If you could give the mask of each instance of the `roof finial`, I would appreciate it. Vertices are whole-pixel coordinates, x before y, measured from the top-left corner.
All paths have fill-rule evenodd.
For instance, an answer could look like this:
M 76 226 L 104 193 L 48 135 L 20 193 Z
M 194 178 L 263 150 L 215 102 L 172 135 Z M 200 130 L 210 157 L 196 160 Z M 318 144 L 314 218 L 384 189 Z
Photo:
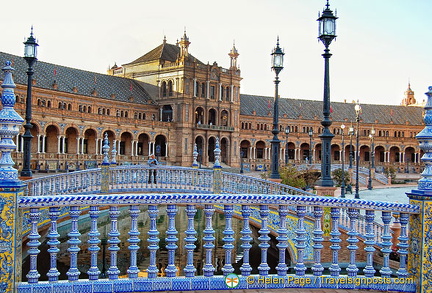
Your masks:
M 327 0 L 326 7 L 328 10 L 329 8 L 329 0 Z

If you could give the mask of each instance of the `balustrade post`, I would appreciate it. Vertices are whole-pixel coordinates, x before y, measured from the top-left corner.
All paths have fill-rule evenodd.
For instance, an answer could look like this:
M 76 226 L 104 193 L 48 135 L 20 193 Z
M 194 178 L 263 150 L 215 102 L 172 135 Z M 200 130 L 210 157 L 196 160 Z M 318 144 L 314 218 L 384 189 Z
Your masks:
M 350 222 L 350 227 L 348 233 L 347 232 L 348 236 L 347 242 L 350 244 L 347 246 L 350 255 L 349 260 L 350 258 L 349 264 L 347 268 L 348 275 L 349 277 L 353 277 L 357 276 L 358 269 L 356 265 L 356 254 L 358 247 L 356 244 L 359 240 L 357 239 L 358 233 L 356 228 L 356 224 L 359 216 L 359 209 L 349 208 L 348 210 L 348 214 Z
M 103 150 L 103 161 L 101 165 L 101 193 L 108 193 L 109 191 L 110 180 L 109 175 L 109 170 L 110 164 L 108 155 L 109 149 L 108 135 L 105 133 L 102 150 Z
M 101 243 L 101 240 L 99 239 L 100 233 L 97 228 L 97 219 L 98 221 L 100 211 L 98 206 L 91 206 L 89 213 L 91 221 L 91 226 L 90 230 L 88 234 L 88 241 L 89 247 L 88 249 L 90 253 L 90 267 L 87 273 L 90 280 L 98 280 L 99 276 L 101 272 L 98 268 L 98 253 L 100 250 L 99 244 Z
M 50 269 L 47 274 L 49 282 L 54 282 L 58 281 L 58 277 L 60 273 L 57 268 L 57 255 L 60 251 L 59 247 L 60 243 L 59 239 L 60 235 L 57 230 L 57 222 L 60 212 L 58 207 L 49 207 L 49 215 L 51 223 L 49 234 L 47 236 L 50 240 L 46 243 L 51 247 L 47 250 L 50 254 Z
M 194 227 L 194 218 L 197 211 L 194 205 L 187 205 L 185 210 L 187 215 L 188 220 L 187 229 L 185 232 L 186 235 L 185 240 L 185 248 L 187 252 L 187 263 L 184 269 L 185 273 L 185 277 L 194 277 L 196 272 L 196 267 L 195 269 L 193 257 L 194 255 L 194 251 L 196 247 L 195 242 L 197 240 L 196 235 L 197 233 Z
M 217 136 L 216 141 L 216 147 L 214 151 L 215 158 L 215 162 L 213 168 L 213 193 L 217 194 L 222 192 L 221 191 L 222 183 L 222 178 L 221 173 L 222 167 L 220 164 L 220 155 L 221 151 L 219 147 L 219 139 Z
M 111 224 L 110 230 L 108 233 L 108 241 L 107 241 L 109 245 L 108 249 L 110 252 L 110 266 L 107 273 L 110 280 L 117 280 L 120 273 L 120 271 L 117 266 L 117 259 L 118 255 L 117 254 L 120 249 L 119 245 L 121 241 L 119 240 L 120 233 L 118 229 L 118 218 L 120 214 L 119 206 L 110 206 L 109 213 Z
M 364 242 L 366 246 L 364 249 L 366 252 L 366 265 L 364 269 L 363 270 L 364 275 L 367 277 L 372 277 L 374 276 L 376 271 L 373 266 L 373 255 L 375 251 L 374 247 L 376 243 L 374 239 L 375 239 L 374 229 L 373 225 L 374 221 L 375 213 L 373 210 L 366 210 L 365 220 L 366 222 L 366 231 L 365 238 L 366 238 L 365 242 Z
M 260 205 L 261 228 L 258 232 L 261 235 L 257 238 L 260 242 L 258 246 L 260 247 L 261 251 L 261 262 L 259 266 L 258 267 L 259 275 L 262 276 L 267 276 L 269 272 L 270 268 L 267 262 L 267 254 L 268 250 L 270 247 L 269 241 L 271 240 L 269 236 L 270 232 L 267 225 L 268 225 L 268 217 L 270 213 L 268 205 Z
M 175 227 L 175 216 L 178 212 L 176 205 L 168 205 L 167 207 L 168 223 L 168 227 L 166 232 L 167 236 L 165 240 L 167 244 L 166 248 L 168 251 L 168 263 L 165 272 L 167 277 L 176 277 L 177 269 L 175 263 L 175 253 L 178 247 L 176 243 L 178 240 L 177 235 L 178 233 Z
M 159 248 L 159 237 L 158 239 L 159 232 L 157 229 L 156 221 L 158 214 L 158 210 L 157 205 L 148 205 L 148 213 L 150 220 L 150 227 L 148 233 L 149 236 L 147 241 L 149 244 L 148 248 L 150 255 L 149 265 L 147 270 L 149 278 L 156 278 L 158 271 L 156 264 L 156 253 Z
M 234 240 L 235 240 L 233 236 L 234 234 L 232 227 L 233 205 L 224 205 L 225 224 L 225 228 L 223 232 L 224 236 L 223 239 L 224 245 L 223 243 L 223 248 L 225 252 L 225 263 L 222 269 L 223 273 L 225 276 L 229 274 L 234 272 L 234 268 L 232 265 L 232 253 L 234 249 L 234 244 L 233 246 Z
M 338 208 L 331 208 L 331 222 L 332 222 L 330 235 L 331 235 L 330 243 L 331 242 L 330 248 L 332 252 L 332 263 L 329 269 L 330 273 L 331 276 L 334 277 L 339 276 L 341 269 L 339 265 L 339 251 L 341 248 L 340 244 L 342 240 L 340 238 L 341 233 L 339 231 L 339 227 L 338 223 L 340 216 L 340 209 Z
M 203 270 L 205 277 L 209 277 L 213 276 L 215 269 L 212 263 L 212 253 L 215 246 L 214 242 L 216 237 L 214 237 L 215 231 L 212 226 L 212 218 L 215 210 L 213 206 L 206 204 L 204 209 L 205 217 L 205 227 L 203 240 L 204 244 L 203 246 L 205 250 L 205 264 Z
M 139 237 L 140 233 L 138 229 L 138 218 L 140 211 L 138 205 L 131 205 L 129 211 L 131 219 L 131 225 L 130 230 L 128 233 L 130 237 L 128 240 L 129 244 L 130 256 L 130 266 L 128 270 L 127 270 L 129 278 L 137 278 L 140 270 L 137 265 L 137 253 L 140 247 L 138 244 L 140 241 Z
M 69 245 L 68 251 L 70 254 L 70 268 L 66 274 L 69 281 L 77 281 L 79 277 L 80 273 L 78 266 L 78 254 L 80 250 L 79 246 L 81 243 L 80 237 L 81 235 L 78 228 L 78 220 L 81 212 L 80 207 L 76 206 L 71 206 L 70 208 L 69 215 L 71 219 L 71 229 L 69 233 L 68 232 L 69 239 L 67 242 Z
M 304 263 L 304 252 L 306 248 L 306 233 L 307 233 L 304 226 L 304 218 L 306 214 L 306 206 L 297 206 L 296 210 L 298 219 L 296 233 L 297 235 L 295 239 L 296 243 L 295 246 L 297 249 L 297 262 L 295 266 L 296 275 L 299 276 L 303 276 L 305 275 L 306 267 Z
M 313 245 L 314 253 L 314 264 L 312 268 L 313 274 L 316 276 L 321 276 L 323 271 L 324 271 L 324 268 L 321 263 L 321 254 L 322 250 L 325 246 L 322 244 L 324 240 L 323 235 L 324 233 L 322 229 L 322 224 L 323 208 L 319 206 L 314 206 L 314 208 L 313 215 L 315 219 L 314 228 L 314 233 L 313 231 L 314 238 L 312 239 L 314 243 Z
M 0 123 L 2 127 L 0 129 L 0 225 L 1 229 L 0 240 L 2 244 L 0 254 L 0 292 L 15 292 L 17 283 L 21 280 L 22 246 L 22 214 L 17 205 L 17 198 L 24 195 L 24 185 L 18 178 L 18 171 L 13 167 L 14 163 L 10 153 L 16 150 L 16 146 L 12 138 L 18 135 L 20 127 L 24 120 L 14 109 L 16 98 L 14 92 L 15 85 L 13 81 L 11 62 L 7 61 L 2 69 L 4 76 L 3 82 L 1 86 L 3 89 L 1 97 L 2 108 L 0 112 Z M 34 238 L 34 250 L 38 251 L 38 240 Z M 38 278 L 35 271 L 35 280 L 37 283 Z
M 432 86 L 429 86 L 427 94 L 427 101 L 424 108 L 425 112 L 424 118 L 425 128 L 417 134 L 416 138 L 419 142 L 419 147 L 424 153 L 422 160 L 425 165 L 424 171 L 421 175 L 422 177 L 418 182 L 418 188 L 407 193 L 411 204 L 419 206 L 419 214 L 414 214 L 410 215 L 409 226 L 410 231 L 409 238 L 408 273 L 414 278 L 417 285 L 417 293 L 432 292 L 432 276 L 430 273 L 432 266 L 432 259 L 429 257 L 432 250 L 432 242 L 430 235 L 432 232 L 432 143 Z
M 279 241 L 278 242 L 277 246 L 279 250 L 279 262 L 276 268 L 279 276 L 286 276 L 288 268 L 285 259 L 286 254 L 286 250 L 288 246 L 288 231 L 286 226 L 288 213 L 288 206 L 286 205 L 280 205 L 279 208 L 280 225 L 278 231 L 278 236 L 275 238 Z
M 242 236 L 240 239 L 242 242 L 241 247 L 243 250 L 243 263 L 240 269 L 241 273 L 242 271 L 242 276 L 248 276 L 251 274 L 252 268 L 250 265 L 250 258 L 249 260 L 250 254 L 250 250 L 252 247 L 251 241 L 253 240 L 252 236 L 251 238 L 252 232 L 249 226 L 249 219 L 251 215 L 252 211 L 248 205 L 242 205 L 243 228 L 242 228 L 241 232 Z

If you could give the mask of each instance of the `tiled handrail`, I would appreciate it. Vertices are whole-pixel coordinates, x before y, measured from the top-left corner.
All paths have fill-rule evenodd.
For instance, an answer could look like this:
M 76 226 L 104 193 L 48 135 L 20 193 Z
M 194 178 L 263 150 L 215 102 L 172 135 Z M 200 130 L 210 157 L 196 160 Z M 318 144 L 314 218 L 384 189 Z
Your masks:
M 141 192 L 152 191 L 175 192 L 188 192 L 209 193 L 213 191 L 213 171 L 208 169 L 200 169 L 184 167 L 162 166 L 155 168 L 151 168 L 145 165 L 131 165 L 127 166 L 116 166 L 110 168 L 109 192 L 130 192 L 134 191 Z M 27 188 L 26 195 L 31 196 L 37 195 L 41 196 L 67 194 L 89 194 L 101 192 L 101 168 L 52 175 L 32 179 L 25 181 Z M 262 193 L 283 194 L 314 195 L 299 189 L 261 179 L 244 175 L 222 172 L 222 192 L 231 193 Z M 153 177 L 156 170 L 156 181 Z

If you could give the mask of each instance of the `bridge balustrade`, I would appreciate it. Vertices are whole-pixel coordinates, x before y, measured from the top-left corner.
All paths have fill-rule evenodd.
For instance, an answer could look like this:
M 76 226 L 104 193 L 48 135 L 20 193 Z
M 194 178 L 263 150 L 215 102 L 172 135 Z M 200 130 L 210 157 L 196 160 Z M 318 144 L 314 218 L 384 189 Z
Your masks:
M 405 292 L 415 292 L 416 286 L 414 279 L 408 278 L 407 263 L 409 230 L 408 225 L 409 216 L 418 216 L 419 208 L 415 205 L 317 196 L 257 194 L 216 194 L 188 193 L 184 194 L 123 193 L 117 194 L 22 196 L 18 197 L 18 209 L 28 212 L 31 231 L 28 236 L 27 249 L 29 268 L 26 274 L 27 281 L 18 284 L 18 292 L 65 292 L 128 292 L 206 290 L 281 288 L 295 287 L 394 290 Z M 400 260 L 397 268 L 390 267 L 391 241 L 390 223 L 394 212 L 400 213 L 401 233 L 398 239 L 398 253 Z M 49 269 L 42 272 L 43 263 L 39 258 L 41 241 L 45 237 L 48 245 Z M 67 240 L 60 239 L 59 218 L 63 212 L 70 216 L 69 225 L 62 225 L 63 230 L 67 227 Z M 40 230 L 42 209 L 48 209 L 50 229 L 43 236 Z M 129 180 L 120 167 L 113 174 L 120 179 L 115 181 L 117 188 Z M 382 233 L 378 238 L 373 221 L 380 217 L 383 223 Z M 66 274 L 60 274 L 59 260 L 67 259 L 69 263 Z M 107 248 L 107 268 L 103 267 L 104 261 L 101 257 L 101 247 L 104 241 Z M 82 218 L 86 216 L 90 222 L 86 232 L 81 232 Z M 377 267 L 372 260 L 378 253 L 382 258 L 382 267 Z M 103 213 L 107 216 L 107 232 L 102 229 Z M 126 228 L 118 226 L 121 219 L 129 223 Z M 145 223 L 146 233 L 139 232 L 140 223 Z M 157 224 L 163 220 L 167 225 L 162 230 Z M 359 222 L 360 213 L 364 215 L 364 225 Z M 276 256 L 276 262 L 269 261 L 270 256 Z M 232 222 L 234 218 L 240 219 L 240 224 Z M 341 228 L 346 229 L 347 234 L 341 234 Z M 125 245 L 127 251 L 121 250 Z M 182 176 L 180 171 L 176 176 Z

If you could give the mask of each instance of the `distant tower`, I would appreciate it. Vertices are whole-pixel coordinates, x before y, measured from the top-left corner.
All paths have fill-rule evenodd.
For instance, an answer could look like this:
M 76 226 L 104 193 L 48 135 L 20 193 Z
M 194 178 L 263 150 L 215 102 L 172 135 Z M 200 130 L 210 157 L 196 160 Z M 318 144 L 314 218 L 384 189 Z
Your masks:
M 186 34 L 186 30 L 185 28 L 184 34 L 180 41 L 178 43 L 180 47 L 180 59 L 184 59 L 188 57 L 188 48 L 190 44 L 189 39 Z
M 408 89 L 404 92 L 405 98 L 402 100 L 401 105 L 405 106 L 412 105 L 416 104 L 416 100 L 414 96 L 414 92 L 410 87 L 410 82 L 408 85 Z
M 228 54 L 230 57 L 230 69 L 237 69 L 237 57 L 240 55 L 235 47 L 235 43 L 233 43 L 233 46 L 229 54 Z

